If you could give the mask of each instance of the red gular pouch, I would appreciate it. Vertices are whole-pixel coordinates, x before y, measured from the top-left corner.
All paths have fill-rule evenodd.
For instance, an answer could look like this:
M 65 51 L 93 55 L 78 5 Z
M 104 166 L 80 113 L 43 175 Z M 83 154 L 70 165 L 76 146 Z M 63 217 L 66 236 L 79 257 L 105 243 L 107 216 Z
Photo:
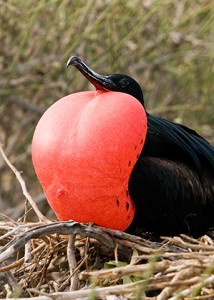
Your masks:
M 145 140 L 147 129 L 147 117 L 143 106 L 131 95 L 119 92 L 98 90 L 75 93 L 67 96 L 54 103 L 42 116 L 35 130 L 32 143 L 32 158 L 36 173 L 45 193 L 49 203 L 59 219 L 63 221 L 72 220 L 79 222 L 91 222 L 100 226 L 123 231 L 131 224 L 136 210 L 128 192 L 128 183 L 131 172 L 142 150 Z

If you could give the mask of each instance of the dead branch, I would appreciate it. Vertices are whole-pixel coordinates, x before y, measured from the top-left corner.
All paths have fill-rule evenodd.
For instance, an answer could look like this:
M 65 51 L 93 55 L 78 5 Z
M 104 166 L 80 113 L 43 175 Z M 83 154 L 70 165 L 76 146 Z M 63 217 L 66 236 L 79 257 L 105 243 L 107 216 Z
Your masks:
M 70 286 L 70 291 L 77 290 L 79 280 L 78 277 L 76 267 L 77 269 L 77 264 L 75 254 L 75 243 L 76 235 L 74 234 L 70 234 L 69 236 L 67 250 L 67 255 L 70 272 L 71 279 Z
M 151 263 L 146 263 L 148 264 L 136 265 L 129 265 L 122 267 L 118 267 L 111 269 L 106 269 L 97 271 L 89 272 L 85 271 L 80 274 L 80 279 L 84 279 L 83 280 L 95 278 L 98 279 L 115 278 L 133 275 L 138 276 L 142 275 L 146 270 L 151 269 Z M 169 262 L 165 260 L 166 261 L 161 262 L 157 262 L 154 266 L 153 271 L 155 273 L 160 272 L 168 268 L 169 266 Z
M 201 244 L 202 245 L 198 245 L 191 243 L 183 241 L 181 238 L 176 236 L 176 237 L 171 238 L 169 237 L 164 237 L 164 239 L 169 241 L 172 242 L 180 247 L 184 248 L 185 249 L 190 249 L 194 251 L 195 250 L 200 251 L 198 250 L 207 251 L 214 251 L 214 246 L 209 246 Z
M 101 245 L 105 247 L 109 251 L 114 251 L 115 247 L 115 242 L 114 238 L 110 236 L 105 233 L 105 229 L 97 226 L 95 227 L 89 226 L 72 221 L 68 222 L 57 222 L 41 226 L 37 226 L 23 233 L 19 236 L 14 238 L 11 242 L 1 249 L 0 262 L 4 261 L 15 254 L 17 250 L 24 246 L 30 239 L 41 238 L 47 235 L 56 233 L 65 235 L 72 234 L 79 234 L 84 237 L 88 237 L 93 238 L 100 242 Z M 120 255 L 127 258 L 130 257 L 130 251 L 129 251 L 120 245 L 118 248 L 118 251 Z M 118 233 L 120 236 L 120 232 L 112 230 L 114 233 Z
M 16 176 L 16 177 L 20 184 L 23 192 L 23 194 L 29 202 L 32 207 L 37 215 L 40 222 L 50 222 L 40 211 L 37 206 L 33 199 L 27 190 L 27 188 L 25 182 L 20 173 L 12 164 L 7 157 L 4 151 L 1 142 L 0 145 L 0 151 L 5 161 L 10 168 Z

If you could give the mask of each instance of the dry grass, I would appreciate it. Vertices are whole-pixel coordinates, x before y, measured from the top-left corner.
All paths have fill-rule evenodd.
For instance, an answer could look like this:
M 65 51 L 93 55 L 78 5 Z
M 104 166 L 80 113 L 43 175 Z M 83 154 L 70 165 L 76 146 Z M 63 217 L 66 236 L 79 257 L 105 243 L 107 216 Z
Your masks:
M 34 128 L 44 110 L 54 102 L 65 95 L 77 91 L 92 88 L 81 75 L 73 69 L 65 70 L 65 63 L 71 55 L 76 54 L 83 58 L 93 69 L 103 74 L 117 72 L 129 74 L 139 81 L 144 90 L 147 107 L 149 111 L 183 123 L 194 128 L 213 143 L 214 114 L 213 105 L 214 65 L 214 6 L 212 1 L 175 0 L 138 0 L 134 1 L 110 0 L 73 0 L 41 0 L 35 1 L 14 0 L 6 1 L 0 0 L 1 33 L 0 64 L 0 141 L 4 146 L 6 154 L 19 170 L 23 170 L 23 176 L 35 201 L 41 210 L 50 219 L 55 218 L 47 204 L 32 167 L 30 146 Z M 160 240 L 160 244 L 144 241 L 145 245 L 130 241 L 130 237 L 114 235 L 117 243 L 133 254 L 128 257 L 121 256 L 119 252 L 102 245 L 102 240 L 84 237 L 80 232 L 75 242 L 75 249 L 78 272 L 78 287 L 86 286 L 86 290 L 74 295 L 74 299 L 82 295 L 87 298 L 95 299 L 96 292 L 102 300 L 109 294 L 123 294 L 125 299 L 213 299 L 213 241 L 206 236 L 198 240 L 190 240 L 186 237 Z M 51 233 L 42 237 L 32 238 L 25 248 L 21 247 L 17 253 L 6 263 L 11 270 L 0 276 L 1 296 L 10 295 L 11 288 L 4 289 L 5 279 L 12 287 L 12 294 L 17 293 L 23 297 L 32 297 L 38 295 L 38 291 L 53 292 L 63 292 L 69 289 L 72 264 L 67 261 L 67 235 Z M 11 219 L 1 216 L 0 231 L 0 245 L 7 245 L 13 238 L 17 238 L 39 224 L 28 222 L 36 219 L 36 215 L 25 202 L 25 197 L 18 183 L 4 161 L 0 159 L 0 210 Z M 100 291 L 95 285 L 104 287 Z M 56 294 L 58 300 L 63 295 Z M 38 289 L 32 292 L 31 288 Z M 72 299 L 70 294 L 67 299 Z

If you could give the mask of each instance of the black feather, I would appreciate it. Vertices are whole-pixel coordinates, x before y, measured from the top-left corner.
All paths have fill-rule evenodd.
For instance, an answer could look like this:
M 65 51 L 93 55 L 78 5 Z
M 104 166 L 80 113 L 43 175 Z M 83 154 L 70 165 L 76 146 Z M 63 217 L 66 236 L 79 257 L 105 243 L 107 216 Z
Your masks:
M 136 206 L 136 212 L 133 222 L 127 231 L 135 234 L 141 231 L 148 230 L 161 235 L 173 235 L 183 233 L 190 234 L 194 236 L 198 236 L 205 233 L 208 229 L 214 227 L 214 147 L 194 131 L 182 125 L 177 124 L 162 118 L 148 114 L 148 131 L 145 144 L 140 157 L 135 166 L 130 177 L 129 186 L 129 192 Z
M 157 134 L 161 135 L 161 138 L 170 143 L 175 145 L 182 150 L 187 154 L 198 169 L 202 169 L 202 161 L 206 160 L 210 164 L 214 172 L 214 150 L 213 146 L 209 144 L 206 140 L 196 133 L 195 131 L 184 126 L 156 116 L 148 114 L 148 136 L 157 136 Z M 151 145 L 148 146 L 151 147 Z

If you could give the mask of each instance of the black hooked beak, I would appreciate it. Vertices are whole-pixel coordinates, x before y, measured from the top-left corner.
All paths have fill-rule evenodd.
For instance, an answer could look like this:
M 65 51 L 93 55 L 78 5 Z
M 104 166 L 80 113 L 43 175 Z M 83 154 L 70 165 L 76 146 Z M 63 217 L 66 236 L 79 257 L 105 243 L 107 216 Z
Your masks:
M 77 68 L 94 86 L 97 90 L 109 90 L 113 91 L 118 89 L 117 88 L 116 86 L 108 76 L 104 76 L 97 73 L 92 70 L 77 56 L 73 56 L 69 58 L 69 59 L 66 66 L 68 67 L 71 65 Z

